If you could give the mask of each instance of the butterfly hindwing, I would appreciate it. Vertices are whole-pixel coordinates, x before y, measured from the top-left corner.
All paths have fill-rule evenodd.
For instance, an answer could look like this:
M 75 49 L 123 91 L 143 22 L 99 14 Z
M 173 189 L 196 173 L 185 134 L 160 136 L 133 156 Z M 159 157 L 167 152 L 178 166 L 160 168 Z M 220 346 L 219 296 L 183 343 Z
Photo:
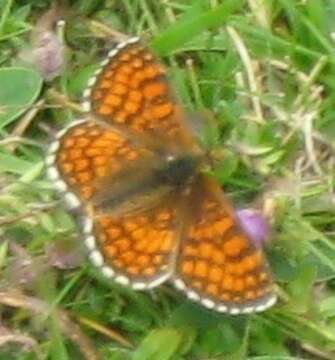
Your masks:
M 225 198 L 219 186 L 214 180 L 201 176 L 195 185 L 190 197 L 191 208 L 183 230 L 181 243 L 179 248 L 175 276 L 175 285 L 180 289 L 186 292 L 189 298 L 200 302 L 205 306 L 221 312 L 238 313 L 246 313 L 256 311 L 261 311 L 270 306 L 275 302 L 272 279 L 262 250 L 255 247 L 253 243 L 240 226 L 231 207 Z
M 128 285 L 139 290 L 152 288 L 160 284 L 170 277 L 173 272 L 179 236 L 180 223 L 175 205 L 165 201 L 149 209 L 130 214 L 116 215 L 97 211 L 90 214 L 86 221 L 85 239 L 91 261 L 102 270 L 105 275 L 124 285 Z

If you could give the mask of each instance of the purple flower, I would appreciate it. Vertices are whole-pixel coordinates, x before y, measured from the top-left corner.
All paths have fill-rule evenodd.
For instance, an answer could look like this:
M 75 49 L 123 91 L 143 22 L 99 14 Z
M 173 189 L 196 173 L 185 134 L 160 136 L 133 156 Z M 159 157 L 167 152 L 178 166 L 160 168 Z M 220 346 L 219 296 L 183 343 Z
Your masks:
M 61 73 L 64 67 L 65 61 L 65 47 L 59 30 L 64 26 L 64 22 L 62 19 L 62 11 L 56 1 L 51 8 L 39 18 L 34 27 L 31 34 L 31 38 L 32 48 L 24 54 L 23 59 L 31 63 L 46 81 L 51 81 Z
M 35 61 L 35 65 L 37 69 L 41 74 L 43 78 L 47 81 L 51 81 L 60 74 L 63 68 L 64 64 L 64 48 L 60 40 L 56 34 L 48 31 L 40 35 L 39 39 L 37 37 L 36 45 L 33 51 L 33 60 Z
M 237 211 L 237 216 L 239 220 L 241 225 L 252 241 L 257 248 L 261 248 L 263 246 L 269 235 L 270 229 L 269 225 L 265 218 L 262 216 L 261 212 L 253 209 L 241 209 Z

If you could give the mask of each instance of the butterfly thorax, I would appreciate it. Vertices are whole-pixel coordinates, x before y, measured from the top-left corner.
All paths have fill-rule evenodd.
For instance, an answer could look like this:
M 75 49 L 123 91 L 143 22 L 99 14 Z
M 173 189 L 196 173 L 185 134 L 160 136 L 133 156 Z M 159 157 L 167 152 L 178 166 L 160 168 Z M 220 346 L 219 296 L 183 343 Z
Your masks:
M 177 155 L 169 155 L 157 158 L 149 167 L 149 163 L 139 163 L 129 171 L 122 172 L 119 176 L 114 178 L 109 184 L 104 184 L 93 199 L 93 203 L 97 206 L 111 211 L 120 213 L 137 211 L 140 208 L 151 207 L 159 199 L 165 196 L 168 198 L 173 195 L 182 194 L 185 188 L 189 186 L 198 173 L 201 162 L 201 158 L 193 154 Z
M 197 157 L 190 155 L 184 155 L 186 156 L 174 157 L 168 157 L 166 162 L 159 168 L 154 171 L 154 176 L 156 181 L 162 185 L 167 185 L 175 188 L 179 188 L 191 182 L 197 172 L 199 164 L 199 160 Z

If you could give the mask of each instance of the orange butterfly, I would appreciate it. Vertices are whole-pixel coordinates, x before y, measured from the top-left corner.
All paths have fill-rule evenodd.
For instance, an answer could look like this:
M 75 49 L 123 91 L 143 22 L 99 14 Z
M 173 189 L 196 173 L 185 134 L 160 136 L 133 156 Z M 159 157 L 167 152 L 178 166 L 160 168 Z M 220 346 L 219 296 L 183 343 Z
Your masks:
M 83 120 L 74 122 L 67 128 L 59 132 L 55 141 L 50 145 L 46 161 L 49 177 L 63 196 L 69 208 L 78 210 L 83 216 L 83 232 L 91 261 L 108 277 L 123 285 L 128 285 L 138 290 L 153 288 L 168 280 L 172 282 L 192 300 L 197 301 L 208 308 L 233 314 L 261 311 L 275 304 L 276 298 L 273 292 L 273 284 L 267 263 L 261 250 L 256 248 L 238 223 L 234 211 L 226 200 L 218 183 L 201 172 L 207 162 L 205 154 L 193 136 L 185 121 L 185 115 L 180 105 L 176 102 L 168 83 L 164 69 L 151 52 L 140 43 L 138 38 L 130 38 L 112 49 L 88 84 L 83 105 L 88 114 Z

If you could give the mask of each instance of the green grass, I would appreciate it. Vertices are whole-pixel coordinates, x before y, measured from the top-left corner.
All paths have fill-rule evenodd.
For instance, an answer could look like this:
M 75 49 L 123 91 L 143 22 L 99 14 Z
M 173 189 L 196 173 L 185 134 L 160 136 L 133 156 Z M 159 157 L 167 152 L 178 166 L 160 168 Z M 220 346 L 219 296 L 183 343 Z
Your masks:
M 9 99 L 1 82 L 0 91 L 0 359 L 90 359 L 133 360 L 253 359 L 265 360 L 296 359 L 335 359 L 335 225 L 334 165 L 335 133 L 335 3 L 330 0 L 256 0 L 158 1 L 154 0 L 84 1 L 69 1 L 65 30 L 67 64 L 58 78 L 40 88 L 38 78 L 30 92 L 16 73 L 13 78 L 16 90 Z M 111 46 L 111 30 L 143 36 L 167 65 L 172 83 L 181 101 L 190 113 L 206 113 L 216 126 L 202 133 L 205 144 L 215 150 L 225 149 L 225 159 L 213 171 L 237 207 L 263 207 L 272 222 L 272 232 L 267 251 L 281 300 L 273 309 L 257 315 L 235 317 L 213 313 L 187 301 L 185 297 L 166 284 L 150 292 L 135 292 L 106 280 L 77 254 L 84 254 L 74 218 L 57 199 L 52 185 L 45 177 L 43 165 L 45 150 L 50 140 L 45 128 L 58 129 L 80 116 L 80 95 L 88 78 Z M 22 53 L 33 46 L 29 32 L 50 5 L 47 0 L 29 1 L 0 0 L 0 80 L 4 68 L 28 66 L 22 59 Z M 64 262 L 67 255 L 69 264 L 60 269 L 50 259 L 51 253 Z

